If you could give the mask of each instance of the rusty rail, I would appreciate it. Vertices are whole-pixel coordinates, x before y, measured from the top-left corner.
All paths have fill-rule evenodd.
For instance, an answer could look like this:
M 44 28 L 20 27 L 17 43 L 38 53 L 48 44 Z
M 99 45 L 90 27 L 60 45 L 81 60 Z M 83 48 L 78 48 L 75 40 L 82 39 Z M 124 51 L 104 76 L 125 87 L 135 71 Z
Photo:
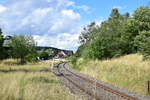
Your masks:
M 96 86 L 96 88 L 100 88 L 106 91 L 116 95 L 119 97 L 120 97 L 126 100 L 141 100 L 137 98 L 124 93 L 113 89 L 109 87 L 105 86 L 104 85 L 97 82 L 84 77 L 75 73 L 71 71 L 67 68 L 65 67 L 66 63 L 64 63 L 62 67 L 68 72 L 73 75 L 90 84 L 94 86 Z M 63 75 L 66 79 L 76 86 L 76 87 L 85 92 L 89 95 L 97 100 L 101 100 L 100 97 L 96 96 L 95 98 L 95 94 L 92 93 L 88 91 L 86 91 L 86 89 L 81 86 L 77 84 L 73 81 L 71 81 L 73 80 L 69 78 L 64 75 L 65 74 L 59 71 L 59 67 L 60 63 L 57 67 L 58 68 L 58 72 Z
M 147 81 L 147 89 L 149 95 L 150 93 L 150 81 Z

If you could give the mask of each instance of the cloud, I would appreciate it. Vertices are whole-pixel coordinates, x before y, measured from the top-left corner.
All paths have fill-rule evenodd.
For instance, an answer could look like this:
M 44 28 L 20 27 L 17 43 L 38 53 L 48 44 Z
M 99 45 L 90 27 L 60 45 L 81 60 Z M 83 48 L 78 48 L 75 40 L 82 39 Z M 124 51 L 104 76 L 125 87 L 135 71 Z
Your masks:
M 77 5 L 73 2 L 70 2 L 71 6 L 75 9 L 78 9 L 83 11 L 87 13 L 89 13 L 91 9 L 89 6 L 85 5 Z
M 0 13 L 1 13 L 7 10 L 7 8 L 1 5 L 0 6 Z
M 78 6 L 73 1 L 67 0 L 38 0 L 38 3 L 37 0 L 5 0 L 2 5 L 1 3 L 0 6 L 0 26 L 5 34 L 5 35 L 16 34 L 30 34 L 34 36 L 39 45 L 43 45 L 59 47 L 71 48 L 75 48 L 77 45 L 70 46 L 69 43 L 75 44 L 75 40 L 77 43 L 77 38 L 79 31 L 81 27 L 80 21 L 81 17 L 80 13 L 76 11 L 81 9 L 88 12 L 88 7 L 84 5 Z M 73 6 L 77 6 L 74 9 Z M 50 41 L 55 43 L 49 43 Z M 69 40 L 66 38 L 70 38 Z M 59 39 L 59 40 L 55 40 L 57 39 Z
M 62 12 L 61 13 L 65 16 L 71 19 L 79 19 L 80 18 L 80 14 L 78 13 L 73 12 L 73 10 L 62 10 Z
M 85 5 L 80 5 L 82 6 L 76 6 L 76 8 L 81 9 L 82 9 L 87 12 L 91 11 L 90 10 L 90 8 L 89 7 Z
M 34 39 L 38 42 L 38 45 L 43 46 L 50 46 L 48 45 L 55 47 L 59 47 L 61 49 L 69 49 L 76 50 L 79 45 L 77 41 L 78 41 L 78 38 L 79 34 L 73 34 L 65 33 L 61 33 L 63 34 L 59 34 L 55 36 L 52 38 L 47 34 L 40 36 L 42 35 L 34 35 Z
M 112 8 L 124 9 L 126 9 L 126 6 L 113 6 Z

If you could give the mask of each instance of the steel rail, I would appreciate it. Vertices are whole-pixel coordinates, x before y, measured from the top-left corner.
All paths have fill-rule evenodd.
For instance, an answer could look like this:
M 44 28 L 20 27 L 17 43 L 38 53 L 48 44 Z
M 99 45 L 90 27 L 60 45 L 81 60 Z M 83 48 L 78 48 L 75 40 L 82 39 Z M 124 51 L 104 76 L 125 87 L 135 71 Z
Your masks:
M 94 97 L 96 96 L 88 91 L 86 91 L 86 89 L 81 86 L 77 84 L 73 81 L 67 77 L 66 77 L 64 73 L 61 72 L 59 68 L 61 67 L 58 65 L 62 64 L 62 62 L 58 64 L 57 67 L 58 71 L 60 75 L 63 75 L 63 77 L 73 84 L 75 86 L 81 90 L 86 93 L 90 96 L 94 98 L 96 98 L 96 100 L 102 100 L 100 98 L 96 97 Z M 59 75 L 57 74 L 54 72 L 55 75 Z M 65 64 L 65 63 L 64 62 L 64 64 Z
M 129 95 L 113 89 L 109 87 L 103 85 L 97 82 L 84 77 L 75 73 L 71 71 L 67 68 L 66 68 L 65 64 L 66 66 L 67 62 L 63 62 L 65 63 L 60 63 L 64 65 L 62 66 L 61 67 L 62 67 L 68 72 L 82 80 L 88 83 L 97 87 L 98 88 L 100 88 L 108 92 L 116 95 L 124 99 L 129 100 L 141 100 L 135 97 L 133 97 Z M 57 67 L 59 73 L 63 75 L 64 77 L 74 85 L 80 89 L 81 90 L 87 93 L 88 95 L 93 96 L 91 97 L 98 99 L 96 100 L 100 100 L 100 97 L 96 96 L 92 93 L 88 91 L 86 91 L 86 89 L 72 81 L 71 79 L 65 76 L 65 74 L 60 71 L 60 66 L 60 65 L 59 63 Z
M 76 74 L 66 68 L 65 65 L 63 67 L 69 72 L 77 77 L 78 77 L 83 80 L 93 85 L 95 85 L 100 88 L 102 88 L 107 91 L 117 95 L 125 99 L 130 100 L 139 100 L 139 99 L 128 95 L 120 92 L 121 91 L 117 91 L 113 89 L 103 85 L 95 81 L 90 80 L 86 78 Z M 65 64 L 66 64 L 66 63 L 65 62 Z

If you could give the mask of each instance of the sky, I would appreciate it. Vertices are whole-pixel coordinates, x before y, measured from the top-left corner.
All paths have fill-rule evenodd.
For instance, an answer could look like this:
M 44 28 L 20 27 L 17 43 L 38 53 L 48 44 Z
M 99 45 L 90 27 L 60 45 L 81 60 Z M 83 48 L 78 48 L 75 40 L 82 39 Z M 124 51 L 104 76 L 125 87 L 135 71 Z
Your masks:
M 20 35 L 18 34 L 32 35 L 37 43 L 38 43 L 38 46 L 49 46 L 56 47 L 62 49 L 74 50 L 75 51 L 79 45 L 78 40 L 79 35 L 82 30 L 82 28 L 91 22 L 94 21 L 99 24 L 108 18 L 112 8 L 118 8 L 119 10 L 122 14 L 128 12 L 132 14 L 139 6 L 149 6 L 150 4 L 149 0 L 0 0 L 0 28 L 2 28 L 4 36 L 5 35 L 15 35 L 13 34 Z

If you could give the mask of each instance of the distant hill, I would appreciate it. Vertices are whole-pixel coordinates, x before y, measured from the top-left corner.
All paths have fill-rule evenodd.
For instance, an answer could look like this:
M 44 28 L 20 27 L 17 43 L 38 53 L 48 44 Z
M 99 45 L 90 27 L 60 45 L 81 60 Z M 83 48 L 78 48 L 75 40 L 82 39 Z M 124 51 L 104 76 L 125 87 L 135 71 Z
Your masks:
M 47 50 L 51 49 L 53 52 L 52 57 L 53 55 L 53 59 L 54 57 L 58 58 L 62 58 L 66 57 L 71 56 L 73 55 L 73 51 L 71 50 L 59 49 L 54 47 L 46 46 L 37 46 L 36 49 L 38 52 L 43 50 Z M 7 36 L 4 38 L 4 42 L 3 46 L 5 49 L 6 50 L 10 50 L 11 48 L 12 47 L 8 46 L 8 44 L 11 40 L 12 36 Z

